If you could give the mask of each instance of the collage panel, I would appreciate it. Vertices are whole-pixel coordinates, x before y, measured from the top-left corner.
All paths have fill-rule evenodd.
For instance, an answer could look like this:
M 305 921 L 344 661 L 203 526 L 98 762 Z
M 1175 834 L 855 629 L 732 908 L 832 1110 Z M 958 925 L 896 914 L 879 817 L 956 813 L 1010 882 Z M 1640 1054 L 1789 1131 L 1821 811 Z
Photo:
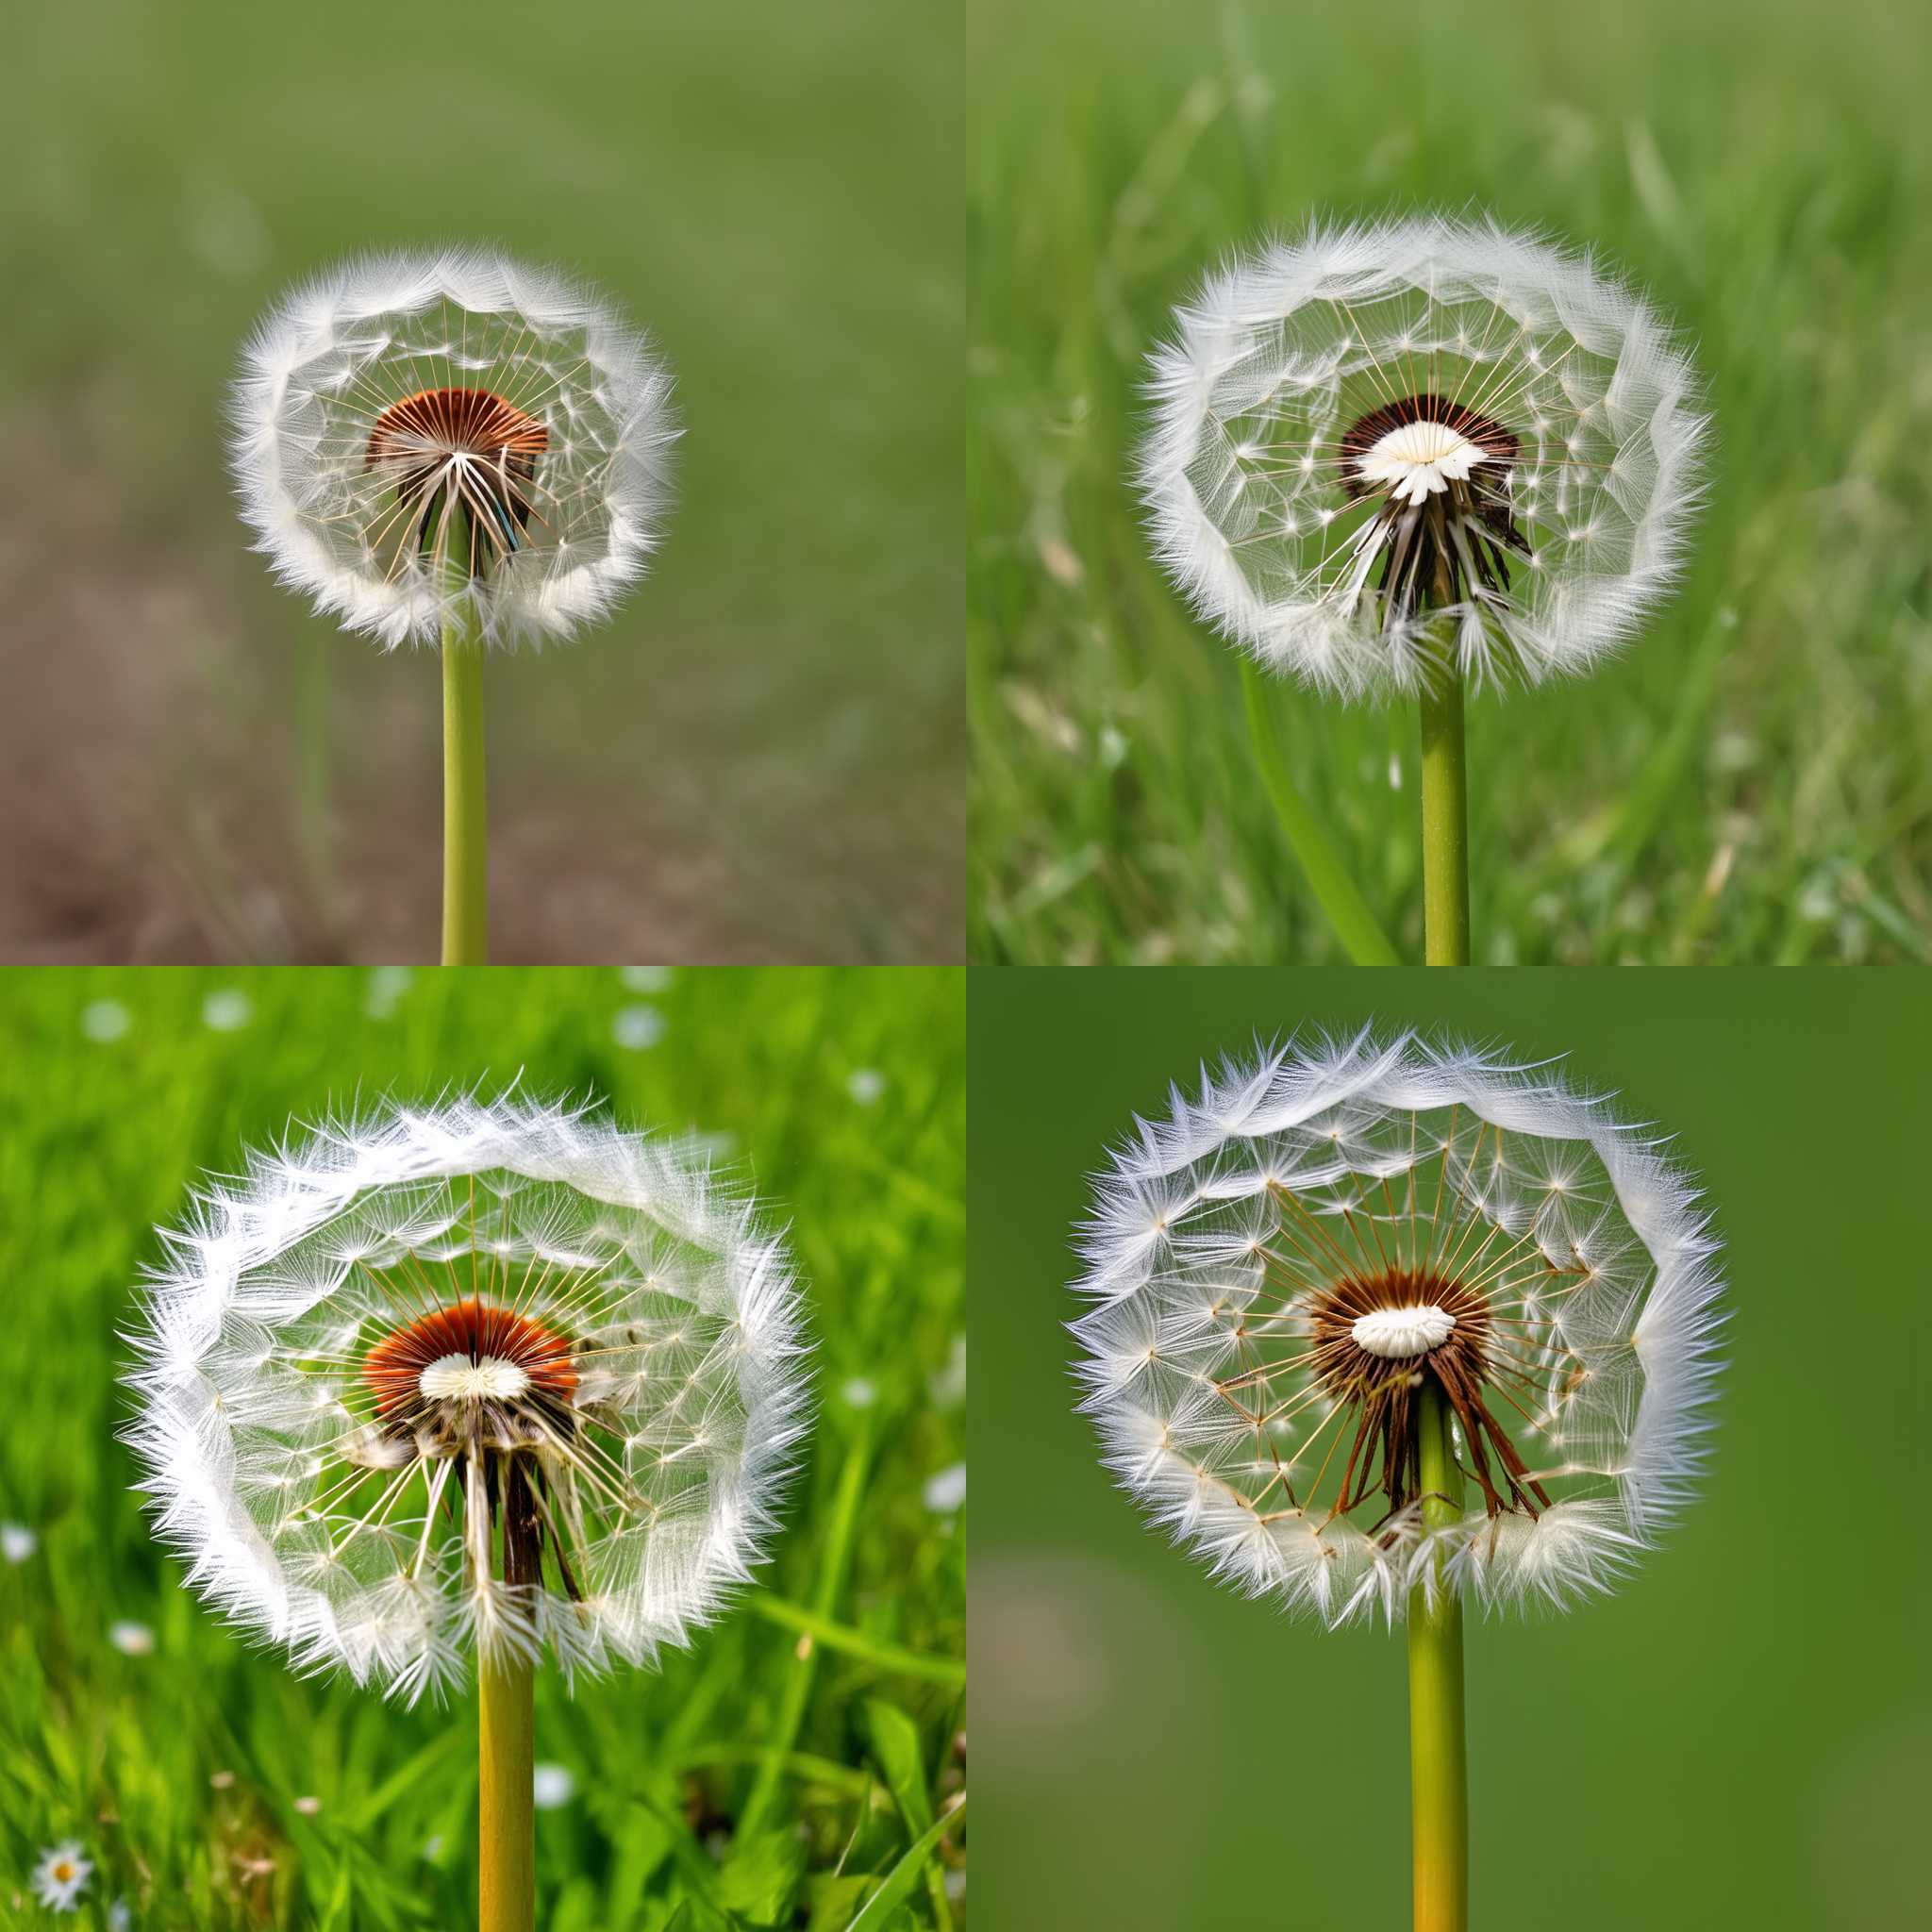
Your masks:
M 1774 0 L 1749 12 L 1650 0 L 1607 9 L 1449 3 L 1395 21 L 1344 8 L 1117 4 L 1099 33 L 1088 0 L 974 0 L 969 625 L 974 810 L 971 960 L 988 965 L 1615 965 L 1925 964 L 1932 957 L 1932 680 L 1926 676 L 1926 473 L 1895 399 L 1924 383 L 1922 204 L 1932 147 L 1902 93 L 1932 56 L 1924 12 L 1888 0 Z
M 1916 1273 L 1932 1143 L 1932 1021 L 1915 976 L 1870 975 L 1851 1001 L 1824 975 L 1219 972 L 974 974 L 970 999 L 969 1257 L 975 1357 L 971 1646 L 979 1781 L 977 1907 L 999 1927 L 1391 1926 L 1415 1924 L 1900 1926 L 1924 1902 L 1913 1821 L 1932 1708 L 1917 1651 L 1927 1563 L 1898 1510 L 1924 1471 L 1924 1301 Z
M 962 288 L 958 29 L 925 9 L 858 0 L 806 11 L 771 0 L 667 10 L 600 0 L 545 9 L 490 0 L 445 11 L 340 0 L 322 18 L 213 0 L 87 0 L 21 21 L 0 217 L 12 295 L 0 321 L 0 415 L 13 457 L 0 577 L 0 759 L 10 827 L 0 879 L 0 959 L 72 963 L 955 963 L 962 957 L 964 793 L 959 579 Z
M 964 1905 L 963 976 L 956 970 L 398 972 L 14 971 L 0 977 L 8 1414 L 0 1437 L 0 1921 L 124 1927 L 843 1927 L 911 1906 L 924 1924 L 954 1924 Z

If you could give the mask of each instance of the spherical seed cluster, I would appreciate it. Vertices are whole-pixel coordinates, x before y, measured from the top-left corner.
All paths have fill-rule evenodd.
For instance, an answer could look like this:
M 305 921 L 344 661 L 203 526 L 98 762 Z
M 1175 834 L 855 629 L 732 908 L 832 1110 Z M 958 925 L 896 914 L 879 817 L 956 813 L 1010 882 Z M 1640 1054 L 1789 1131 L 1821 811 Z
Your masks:
M 641 575 L 658 541 L 675 429 L 668 374 L 644 341 L 597 298 L 560 275 L 482 252 L 359 258 L 294 290 L 265 318 L 248 345 L 232 401 L 234 464 L 243 512 L 281 578 L 391 648 L 409 640 L 437 643 L 447 622 L 460 621 L 494 643 L 565 635 L 606 613 Z
M 1084 1233 L 1079 1371 L 1110 1468 L 1159 1524 L 1247 1593 L 1270 1593 L 1333 1624 L 1374 1613 L 1400 1620 L 1411 1587 L 1445 1585 L 1488 1606 L 1562 1605 L 1609 1585 L 1683 1507 L 1698 1471 L 1718 1364 L 1718 1252 L 1690 1181 L 1647 1139 L 1558 1079 L 1482 1052 L 1367 1031 L 1231 1062 L 1115 1152 Z M 1455 1522 L 1430 1531 L 1424 1524 L 1416 1417 L 1425 1389 L 1448 1407 L 1465 1505 Z
M 626 1132 L 578 1109 L 509 1098 L 387 1108 L 253 1158 L 242 1181 L 211 1184 L 167 1239 L 170 1257 L 146 1291 L 132 1444 L 159 1529 L 208 1601 L 311 1668 L 338 1667 L 411 1700 L 458 1674 L 467 1650 L 552 1653 L 567 1670 L 644 1662 L 715 1616 L 763 1553 L 805 1420 L 797 1286 L 782 1241 L 759 1227 L 754 1206 L 689 1143 Z
M 1679 575 L 1707 430 L 1690 365 L 1645 302 L 1591 264 L 1529 235 L 1437 217 L 1322 227 L 1224 265 L 1177 314 L 1175 335 L 1153 354 L 1154 422 L 1139 474 L 1159 558 L 1200 612 L 1263 664 L 1348 697 L 1416 691 L 1452 661 L 1475 682 L 1583 672 L 1630 635 Z

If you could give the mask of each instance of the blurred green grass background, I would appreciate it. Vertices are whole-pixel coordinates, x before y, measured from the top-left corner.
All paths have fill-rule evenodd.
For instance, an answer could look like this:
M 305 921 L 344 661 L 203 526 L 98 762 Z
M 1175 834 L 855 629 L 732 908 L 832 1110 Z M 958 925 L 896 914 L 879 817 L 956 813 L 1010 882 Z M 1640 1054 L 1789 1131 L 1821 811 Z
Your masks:
M 10 1924 L 40 1850 L 74 1837 L 97 1866 L 79 1924 L 98 1925 L 118 1895 L 147 1928 L 431 1927 L 475 1922 L 475 1698 L 407 1712 L 344 1682 L 297 1681 L 275 1652 L 248 1647 L 184 1588 L 138 1511 L 130 1457 L 115 1441 L 136 1277 L 199 1171 L 235 1172 L 240 1151 L 333 1104 L 484 1079 L 605 1095 L 624 1120 L 714 1134 L 791 1230 L 815 1341 L 819 1412 L 773 1564 L 741 1606 L 656 1674 L 626 1673 L 568 1690 L 554 1672 L 539 1673 L 536 1757 L 574 1774 L 575 1799 L 538 1815 L 539 1924 L 552 1932 L 708 1932 L 758 1925 L 842 1932 L 963 1780 L 963 984 L 958 970 L 570 972 L 11 971 L 0 979 L 0 1279 L 6 1280 L 0 1517 L 39 1539 L 31 1555 L 0 1562 L 0 1919 Z M 940 1855 L 913 1862 L 909 1899 L 874 1914 L 866 1932 L 963 1925 L 963 1824 Z M 151 1653 L 124 1655 L 109 1636 L 125 1621 L 152 1632 Z M 824 1642 L 802 1642 L 799 1616 L 834 1626 Z
M 479 0 L 458 14 L 347 0 L 318 12 L 200 1 L 89 0 L 23 15 L 9 36 L 8 155 L 0 201 L 10 294 L 0 321 L 0 422 L 10 454 L 0 660 L 10 696 L 0 748 L 19 863 L 0 897 L 0 956 L 21 960 L 404 959 L 434 957 L 441 700 L 433 654 L 384 658 L 275 586 L 234 513 L 223 458 L 222 398 L 245 332 L 286 283 L 364 247 L 482 241 L 580 273 L 653 334 L 677 379 L 676 500 L 658 563 L 612 621 L 569 646 L 491 664 L 496 956 L 506 960 L 944 961 L 961 955 L 964 827 L 960 617 L 961 283 L 958 29 L 941 14 L 870 0 L 673 8 L 602 0 L 554 9 Z
M 1732 1319 L 1711 1470 L 1698 1502 L 1614 1596 L 1556 1617 L 1468 1624 L 1474 1924 L 1491 1932 L 1685 1927 L 1898 1928 L 1923 1916 L 1923 1767 L 1932 1747 L 1932 1693 L 1924 1658 L 1925 1435 L 1924 1174 L 1932 1164 L 1932 1021 L 1916 975 L 1864 974 L 1851 1001 L 1837 974 L 1395 973 L 1214 970 L 974 973 L 969 995 L 969 1272 L 976 1378 L 969 1431 L 975 1502 L 970 1582 L 977 1813 L 975 1907 L 1003 1932 L 1088 1924 L 1125 1932 L 1201 1926 L 1391 1927 L 1408 1924 L 1406 1652 L 1399 1633 L 1324 1630 L 1224 1589 L 1155 1530 L 1104 1473 L 1069 1370 L 1073 1231 L 1106 1148 L 1208 1061 L 1302 1025 L 1414 1024 L 1500 1041 L 1527 1058 L 1568 1054 L 1574 1078 L 1618 1091 L 1624 1117 L 1656 1123 L 1703 1184 L 1723 1241 Z
M 1684 590 L 1615 664 L 1589 678 L 1471 707 L 1475 958 L 1493 963 L 1923 961 L 1932 955 L 1932 627 L 1928 624 L 1931 376 L 1924 318 L 1932 285 L 1931 139 L 1917 93 L 1932 54 L 1926 10 L 1895 0 L 1555 8 L 1526 0 L 1362 8 L 1124 1 L 1099 17 L 1077 0 L 975 0 L 969 13 L 973 296 L 969 323 L 969 704 L 974 750 L 971 958 L 1006 963 L 1324 962 L 1343 958 L 1301 882 L 1252 764 L 1235 653 L 1188 614 L 1147 557 L 1128 476 L 1145 352 L 1204 270 L 1230 250 L 1310 215 L 1476 206 L 1601 249 L 1691 332 L 1717 421 L 1715 485 Z M 1292 772 L 1405 957 L 1421 958 L 1414 709 L 1345 708 L 1282 684 L 1276 714 Z

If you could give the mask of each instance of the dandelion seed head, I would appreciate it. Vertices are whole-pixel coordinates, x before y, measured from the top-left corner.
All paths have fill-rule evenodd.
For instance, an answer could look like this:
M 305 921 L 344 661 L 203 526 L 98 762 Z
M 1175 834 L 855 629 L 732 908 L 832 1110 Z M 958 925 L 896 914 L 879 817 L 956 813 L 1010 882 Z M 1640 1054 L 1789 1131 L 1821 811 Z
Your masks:
M 1078 1372 L 1109 1469 L 1154 1518 L 1224 1580 L 1334 1624 L 1376 1614 L 1399 1622 L 1412 1588 L 1451 1588 L 1490 1607 L 1564 1605 L 1612 1585 L 1686 1505 L 1701 1468 L 1719 1358 L 1719 1250 L 1691 1183 L 1648 1138 L 1554 1074 L 1479 1050 L 1366 1029 L 1349 1039 L 1312 1038 L 1224 1065 L 1115 1149 L 1083 1230 Z M 1464 1501 L 1455 1521 L 1426 1524 L 1421 1505 L 1419 1392 L 1431 1385 L 1448 1411 Z
M 437 643 L 447 622 L 461 618 L 495 645 L 563 636 L 607 614 L 645 572 L 665 507 L 675 425 L 668 373 L 645 342 L 600 298 L 562 275 L 482 250 L 365 258 L 346 263 L 287 293 L 255 331 L 231 397 L 231 457 L 243 513 L 279 576 L 327 612 L 391 648 L 409 641 Z
M 805 1424 L 806 1382 L 797 1285 L 785 1245 L 701 1142 L 628 1132 L 583 1108 L 508 1096 L 396 1106 L 293 1131 L 235 1181 L 210 1182 L 175 1231 L 146 1293 L 130 1441 L 160 1536 L 187 1560 L 190 1581 L 211 1604 L 309 1669 L 339 1669 L 408 1701 L 451 1683 L 469 1654 L 550 1656 L 568 1673 L 648 1661 L 715 1616 L 763 1557 Z
M 1231 261 L 1206 279 L 1151 360 L 1154 417 L 1138 470 L 1157 554 L 1200 614 L 1263 664 L 1346 698 L 1415 691 L 1452 664 L 1474 682 L 1527 682 L 1586 671 L 1630 636 L 1678 577 L 1698 500 L 1707 429 L 1691 364 L 1645 301 L 1587 258 L 1497 225 L 1428 217 L 1352 226 L 1320 226 Z

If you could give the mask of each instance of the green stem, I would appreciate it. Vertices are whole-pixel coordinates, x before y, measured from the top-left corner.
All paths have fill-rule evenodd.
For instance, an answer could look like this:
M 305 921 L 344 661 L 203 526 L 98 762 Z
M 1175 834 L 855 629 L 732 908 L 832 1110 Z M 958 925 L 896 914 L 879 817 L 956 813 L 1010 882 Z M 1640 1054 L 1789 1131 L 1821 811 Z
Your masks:
M 1426 685 L 1421 698 L 1422 813 L 1425 963 L 1429 965 L 1468 965 L 1471 958 L 1468 869 L 1468 833 L 1464 693 L 1460 670 L 1452 663 L 1444 668 L 1440 681 Z
M 1411 1592 L 1407 1608 L 1413 1865 L 1413 1922 L 1415 1932 L 1465 1932 L 1468 1924 L 1468 1810 L 1461 1607 L 1459 1596 L 1439 1583 L 1433 1607 L 1421 1583 Z M 1457 1521 L 1461 1512 L 1461 1478 L 1453 1459 L 1448 1406 L 1435 1376 L 1424 1373 L 1419 1393 L 1420 1477 L 1424 1528 L 1436 1529 Z
M 1320 907 L 1357 965 L 1397 965 L 1399 958 L 1290 774 L 1275 728 L 1272 707 L 1273 693 L 1259 669 L 1244 658 L 1241 667 L 1245 708 L 1255 758 L 1283 832 Z
M 533 1689 L 533 1667 L 526 1657 L 479 1663 L 479 1932 L 532 1932 L 535 1915 Z
M 482 679 L 484 655 L 480 642 L 459 620 L 445 625 L 441 648 L 444 750 L 444 820 L 442 961 L 445 965 L 482 964 L 488 958 L 485 752 Z

